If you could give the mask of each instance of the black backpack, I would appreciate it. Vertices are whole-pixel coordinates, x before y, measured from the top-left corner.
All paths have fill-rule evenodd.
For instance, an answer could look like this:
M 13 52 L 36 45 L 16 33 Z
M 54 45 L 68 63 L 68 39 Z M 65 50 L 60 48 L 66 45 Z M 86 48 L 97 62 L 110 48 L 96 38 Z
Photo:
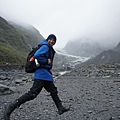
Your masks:
M 40 68 L 39 67 L 38 68 L 35 62 L 35 60 L 31 61 L 30 60 L 34 55 L 37 50 L 42 46 L 38 45 L 38 46 L 32 49 L 28 55 L 27 58 L 25 66 L 25 72 L 30 73 L 34 73 L 36 69 Z M 49 51 L 50 53 L 50 50 Z

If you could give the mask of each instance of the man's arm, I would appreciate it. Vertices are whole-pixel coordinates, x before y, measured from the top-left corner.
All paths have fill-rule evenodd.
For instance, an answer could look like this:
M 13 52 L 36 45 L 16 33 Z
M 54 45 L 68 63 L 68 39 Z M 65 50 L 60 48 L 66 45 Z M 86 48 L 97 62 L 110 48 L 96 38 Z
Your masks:
M 37 59 L 38 63 L 42 65 L 49 64 L 50 64 L 50 59 L 48 59 L 48 56 L 49 52 L 48 54 L 49 48 L 47 45 L 43 45 L 39 48 L 41 49 L 38 49 L 34 55 L 34 58 Z

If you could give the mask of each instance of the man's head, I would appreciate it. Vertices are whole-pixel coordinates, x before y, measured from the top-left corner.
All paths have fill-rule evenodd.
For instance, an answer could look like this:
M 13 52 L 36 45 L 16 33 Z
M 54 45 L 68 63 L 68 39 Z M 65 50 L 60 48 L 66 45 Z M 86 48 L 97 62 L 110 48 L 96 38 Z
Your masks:
M 52 47 L 56 42 L 56 36 L 54 34 L 50 34 L 47 39 L 47 40 L 50 44 Z

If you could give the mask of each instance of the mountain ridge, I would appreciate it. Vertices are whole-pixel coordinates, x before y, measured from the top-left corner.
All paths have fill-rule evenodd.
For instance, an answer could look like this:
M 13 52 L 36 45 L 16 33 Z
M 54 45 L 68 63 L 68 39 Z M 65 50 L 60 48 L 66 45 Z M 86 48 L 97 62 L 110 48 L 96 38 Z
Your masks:
M 108 40 L 105 38 L 100 38 L 102 39 L 98 38 L 93 38 L 89 36 L 90 37 L 84 37 L 77 40 L 71 41 L 70 41 L 65 45 L 64 49 L 67 53 L 71 53 L 70 54 L 79 56 L 84 57 L 92 57 L 97 55 L 106 50 L 111 49 L 115 46 L 109 42 L 108 41 L 107 45 L 103 43 L 99 42 L 101 41 L 101 39 L 104 41 Z
M 114 64 L 120 64 L 120 41 L 117 45 L 117 46 L 110 50 L 104 51 L 92 58 L 81 64 L 82 65 L 87 65 L 92 64 L 96 65 L 107 64 L 111 65 Z

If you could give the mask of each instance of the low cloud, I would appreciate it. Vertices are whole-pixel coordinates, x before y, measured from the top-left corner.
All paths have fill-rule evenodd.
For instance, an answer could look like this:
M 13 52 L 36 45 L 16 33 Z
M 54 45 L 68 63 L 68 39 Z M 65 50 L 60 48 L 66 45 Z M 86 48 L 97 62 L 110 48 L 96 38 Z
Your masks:
M 106 45 L 109 41 L 110 42 L 114 44 L 118 43 L 120 40 L 120 33 L 119 35 L 120 27 L 120 23 L 119 25 L 120 17 L 120 1 L 118 0 L 83 0 L 73 0 L 69 1 L 61 0 L 50 0 L 52 1 L 44 0 L 33 0 L 35 1 L 29 0 L 23 0 L 25 1 L 17 0 L 0 0 L 0 15 L 4 18 L 11 21 L 15 21 L 24 22 L 32 25 L 38 29 L 45 38 L 51 33 L 57 34 L 56 35 L 58 39 L 56 46 L 57 47 L 63 47 L 69 40 L 73 40 L 78 39 L 84 36 L 86 36 L 92 38 L 98 38 L 95 40 L 99 40 L 99 42 L 103 43 L 106 37 Z

